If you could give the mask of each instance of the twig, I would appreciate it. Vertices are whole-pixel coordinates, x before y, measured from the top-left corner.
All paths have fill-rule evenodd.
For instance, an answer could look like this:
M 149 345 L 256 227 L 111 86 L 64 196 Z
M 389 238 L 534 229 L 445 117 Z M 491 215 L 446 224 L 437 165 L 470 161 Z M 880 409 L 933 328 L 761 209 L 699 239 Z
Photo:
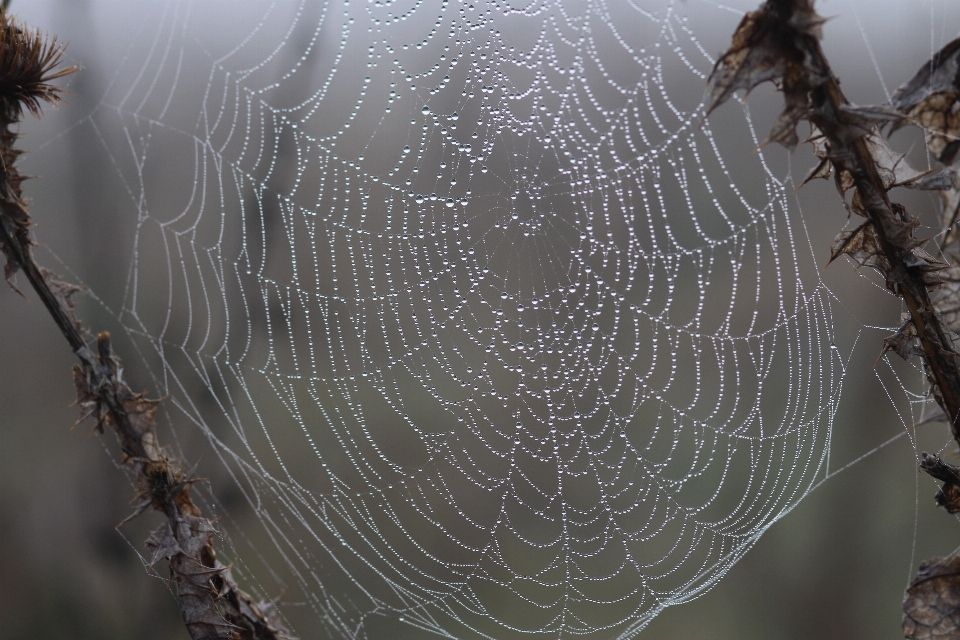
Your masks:
M 80 360 L 74 367 L 74 377 L 83 418 L 94 417 L 101 434 L 105 426 L 113 426 L 119 439 L 124 463 L 136 471 L 142 511 L 149 505 L 166 516 L 165 522 L 151 534 L 146 544 L 151 555 L 151 566 L 166 559 L 185 625 L 192 639 L 261 640 L 290 639 L 272 603 L 259 603 L 239 588 L 227 567 L 218 561 L 212 542 L 217 530 L 191 499 L 190 492 L 194 479 L 165 455 L 157 440 L 155 415 L 159 401 L 134 393 L 122 379 L 120 361 L 112 351 L 109 333 L 98 334 L 95 353 L 87 346 L 86 333 L 74 314 L 70 296 L 75 289 L 56 281 L 33 259 L 29 232 L 30 216 L 22 200 L 20 185 L 22 179 L 14 164 L 20 152 L 14 146 L 17 136 L 10 128 L 20 121 L 24 108 L 39 116 L 41 101 L 56 104 L 60 99 L 59 90 L 48 82 L 77 70 L 73 67 L 57 70 L 64 48 L 46 43 L 39 32 L 30 33 L 7 16 L 0 4 L 0 160 L 0 246 L 7 259 L 5 270 L 6 278 L 21 270 Z
M 853 187 L 854 193 L 849 210 L 868 219 L 854 231 L 841 233 L 833 245 L 831 260 L 846 253 L 865 266 L 872 266 L 884 277 L 887 287 L 903 299 L 915 334 L 919 340 L 933 394 L 949 420 L 954 438 L 960 440 L 960 355 L 931 302 L 928 287 L 940 285 L 936 272 L 949 266 L 927 255 L 920 247 L 925 241 L 913 237 L 919 220 L 908 215 L 902 206 L 889 200 L 888 190 L 905 183 L 901 158 L 890 152 L 876 125 L 903 118 L 893 108 L 852 106 L 845 98 L 818 43 L 823 19 L 814 12 L 810 0 L 771 0 L 743 19 L 734 37 L 734 46 L 718 61 L 710 79 L 711 111 L 739 89 L 749 89 L 766 80 L 778 81 L 787 103 L 769 138 L 792 148 L 797 142 L 796 125 L 804 118 L 814 127 L 813 141 L 821 161 L 813 175 L 826 177 L 832 171 L 841 197 Z
M 784 94 L 786 105 L 768 139 L 792 148 L 798 143 L 796 128 L 801 119 L 811 124 L 814 152 L 821 160 L 807 179 L 833 176 L 847 210 L 866 219 L 856 229 L 839 233 L 831 248 L 831 261 L 846 254 L 862 266 L 872 267 L 884 277 L 887 288 L 899 296 L 908 310 L 899 331 L 884 340 L 883 353 L 893 350 L 905 359 L 921 354 L 930 389 L 951 429 L 954 439 L 960 444 L 960 356 L 955 347 L 956 334 L 945 324 L 929 292 L 956 277 L 948 272 L 942 280 L 939 271 L 958 269 L 933 257 L 921 249 L 926 240 L 913 237 L 919 221 L 889 199 L 888 192 L 896 186 L 956 192 L 956 175 L 953 171 L 923 172 L 912 171 L 902 157 L 891 150 L 880 130 L 881 124 L 901 125 L 905 114 L 890 106 L 857 107 L 847 102 L 819 44 L 823 19 L 814 12 L 811 0 L 770 0 L 744 17 L 734 35 L 732 48 L 718 60 L 709 81 L 710 112 L 738 90 L 749 90 L 764 81 L 774 81 Z M 925 565 L 908 589 L 904 605 L 903 629 L 908 639 L 960 637 L 960 584 L 951 559 L 935 558 Z M 924 452 L 919 468 L 945 483 L 935 499 L 951 513 L 960 512 L 960 469 Z M 896 96 L 912 118 L 920 101 L 909 104 L 904 95 L 925 97 L 923 72 L 932 77 L 942 68 L 942 79 L 956 84 L 958 67 L 954 58 L 960 46 L 952 42 L 933 63 Z M 942 162 L 951 162 L 958 148 L 945 143 L 938 155 Z M 954 107 L 960 95 L 960 87 L 955 87 L 946 106 Z M 940 109 L 937 114 L 950 124 L 954 109 Z M 950 301 L 938 296 L 945 307 L 956 305 L 956 290 Z M 954 198 L 948 212 L 951 226 L 958 199 Z M 935 588 L 928 586 L 928 574 L 939 576 Z M 845 193 L 854 190 L 848 205 Z

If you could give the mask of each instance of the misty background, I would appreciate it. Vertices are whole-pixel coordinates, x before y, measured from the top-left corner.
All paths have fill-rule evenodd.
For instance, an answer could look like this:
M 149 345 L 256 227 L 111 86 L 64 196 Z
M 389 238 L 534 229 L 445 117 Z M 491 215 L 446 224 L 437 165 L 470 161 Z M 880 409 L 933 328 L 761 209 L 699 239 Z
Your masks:
M 855 345 L 833 429 L 831 469 L 861 459 L 813 491 L 793 512 L 775 524 L 714 589 L 693 602 L 667 609 L 639 636 L 655 638 L 870 639 L 899 637 L 903 590 L 921 560 L 953 552 L 960 544 L 956 519 L 933 505 L 936 483 L 916 471 L 918 450 L 955 452 L 944 424 L 925 425 L 879 449 L 904 430 L 905 407 L 900 382 L 885 365 L 873 367 L 882 340 L 899 321 L 899 303 L 877 286 L 877 279 L 839 261 L 822 274 L 839 301 L 834 310 L 838 344 Z M 31 291 L 0 288 L 0 566 L 0 638 L 186 638 L 175 602 L 162 578 L 149 575 L 141 562 L 142 542 L 159 520 L 151 513 L 116 529 L 132 509 L 133 483 L 118 467 L 112 434 L 90 436 L 90 423 L 69 430 L 77 418 L 71 372 L 74 358 Z M 112 311 L 122 309 L 129 294 L 136 214 L 125 185 L 144 180 L 177 202 L 192 185 L 194 160 L 173 144 L 168 155 L 158 134 L 147 175 L 113 153 L 133 130 L 116 100 L 141 70 L 136 61 L 158 44 L 156 35 L 183 29 L 192 45 L 210 56 L 257 28 L 235 2 L 118 2 L 91 0 L 14 2 L 12 7 L 27 23 L 68 43 L 67 61 L 84 68 L 66 81 L 69 105 L 24 123 L 22 172 L 39 177 L 25 184 L 36 226 L 38 262 L 67 279 L 84 283 L 93 295 L 79 302 L 79 315 L 91 330 L 123 331 Z M 849 1 L 819 2 L 819 13 L 833 18 L 824 26 L 824 47 L 849 99 L 862 105 L 881 102 L 938 48 L 960 33 L 960 9 L 945 2 Z M 202 439 L 184 430 L 160 435 L 193 461 L 205 460 L 199 474 L 210 479 L 211 500 L 229 511 L 222 527 L 235 539 L 257 527 L 228 479 L 204 454 Z M 817 264 L 826 265 L 830 241 L 847 220 L 831 184 L 819 182 L 801 190 L 792 205 L 802 211 Z M 678 12 L 690 11 L 691 27 L 706 50 L 715 56 L 726 48 L 739 18 L 735 11 L 711 13 L 727 20 L 698 21 L 697 2 L 673 4 Z M 138 359 L 135 340 L 117 341 L 134 388 L 158 389 L 155 363 Z M 187 96 L 199 100 L 208 84 L 209 63 L 195 64 L 189 55 L 162 68 L 182 74 Z M 750 98 L 751 113 L 762 136 L 779 111 L 780 97 L 765 85 Z M 808 149 L 790 155 L 777 147 L 763 152 L 776 169 L 801 178 L 813 163 Z M 937 202 L 927 194 L 899 193 L 895 196 L 933 227 Z M 904 130 L 892 139 L 917 164 L 922 164 L 922 135 Z M 195 126 L 197 104 L 187 100 L 170 106 L 169 124 L 182 109 L 185 129 Z M 289 612 L 302 638 L 322 637 L 307 613 Z M 907 387 L 920 391 L 919 376 L 895 362 Z M 169 302 L 146 295 L 144 304 L 162 317 Z M 724 136 L 723 112 L 712 121 L 716 135 Z M 258 559 L 244 557 L 249 574 L 256 575 Z M 677 90 L 699 96 L 702 85 Z M 735 8 L 746 11 L 754 5 L 738 1 Z M 175 26 L 160 30 L 159 16 Z M 147 96 L 125 96 L 131 105 Z

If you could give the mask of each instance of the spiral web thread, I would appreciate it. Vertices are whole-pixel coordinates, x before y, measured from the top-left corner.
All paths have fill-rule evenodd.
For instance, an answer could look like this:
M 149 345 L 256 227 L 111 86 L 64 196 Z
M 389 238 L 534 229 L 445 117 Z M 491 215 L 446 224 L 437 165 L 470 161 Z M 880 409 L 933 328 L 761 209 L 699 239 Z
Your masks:
M 633 637 L 663 608 L 692 599 L 709 588 L 823 476 L 843 367 L 832 344 L 831 296 L 818 277 L 801 216 L 787 211 L 792 186 L 767 165 L 746 109 L 733 106 L 705 122 L 701 99 L 706 76 L 739 16 L 708 2 L 397 2 L 234 4 L 229 14 L 205 15 L 202 3 L 168 2 L 151 13 L 125 65 L 131 77 L 114 83 L 92 121 L 125 133 L 120 140 L 104 136 L 136 221 L 134 251 L 120 321 L 144 353 L 160 358 L 157 375 L 178 430 L 203 432 L 231 484 L 253 509 L 261 526 L 242 533 L 261 555 L 236 568 L 268 596 L 280 592 L 329 637 L 372 637 L 383 620 L 449 637 Z M 228 45 L 203 39 L 205 21 L 226 20 L 241 36 Z M 722 31 L 708 48 L 694 36 L 694 29 Z

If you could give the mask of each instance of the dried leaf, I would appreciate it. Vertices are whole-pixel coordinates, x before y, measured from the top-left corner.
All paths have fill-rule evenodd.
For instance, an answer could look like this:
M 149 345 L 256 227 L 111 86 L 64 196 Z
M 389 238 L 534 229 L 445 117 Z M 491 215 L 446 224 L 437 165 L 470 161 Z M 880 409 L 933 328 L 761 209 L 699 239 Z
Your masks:
M 166 521 L 151 533 L 145 543 L 146 547 L 151 554 L 151 559 L 149 565 L 151 568 L 162 560 L 169 560 L 178 554 L 183 553 L 168 523 Z
M 756 11 L 745 15 L 734 34 L 731 47 L 717 62 L 708 81 L 707 98 L 707 115 L 739 90 L 749 91 L 759 84 L 768 81 L 776 81 L 785 98 L 785 108 L 773 126 L 767 142 L 777 142 L 789 148 L 797 145 L 796 125 L 809 113 L 809 90 L 823 80 L 801 52 L 805 50 L 797 41 L 803 38 L 820 39 L 823 20 L 807 2 L 791 8 L 788 18 L 781 14 L 778 4 L 767 2 Z
M 869 213 L 866 209 L 861 198 L 858 190 L 854 190 L 849 209 L 854 213 L 862 217 L 867 218 L 869 217 Z
M 168 558 L 171 570 L 171 576 L 177 587 L 177 595 L 183 620 L 191 637 L 196 640 L 206 638 L 233 638 L 238 627 L 224 619 L 218 612 L 215 603 L 220 596 L 214 587 L 212 578 L 224 569 L 212 556 L 211 540 L 216 531 L 208 519 L 189 516 L 179 516 L 176 521 L 176 532 L 172 531 L 169 524 L 164 524 L 170 535 L 160 534 L 167 542 L 154 551 L 155 556 L 161 549 L 170 550 L 175 543 L 178 550 Z
M 904 120 L 904 115 L 892 107 L 885 105 L 877 105 L 861 106 L 849 104 L 840 105 L 837 121 L 841 126 L 840 130 L 844 137 L 844 141 L 849 144 L 862 137 L 867 136 L 883 139 L 879 134 L 879 127 L 890 122 L 898 122 Z
M 873 158 L 884 185 L 888 190 L 896 186 L 911 184 L 931 173 L 931 171 L 919 171 L 912 168 L 907 162 L 904 154 L 894 151 L 889 145 L 884 137 L 874 128 L 867 136 L 867 145 Z
M 898 122 L 903 120 L 903 114 L 894 107 L 887 105 L 874 105 L 862 106 L 850 104 L 840 106 L 844 123 L 860 127 L 866 132 L 871 131 L 875 126 L 890 122 Z
M 950 558 L 933 558 L 921 564 L 916 576 L 909 585 L 903 605 L 904 616 L 902 626 L 906 638 L 910 640 L 946 640 L 960 638 L 960 557 L 955 556 Z
M 842 231 L 837 235 L 831 247 L 831 257 L 828 265 L 842 255 L 848 255 L 860 266 L 866 266 L 875 268 L 886 278 L 889 271 L 889 263 L 881 250 L 878 237 L 872 221 L 868 220 L 853 230 Z
M 894 334 L 883 341 L 883 348 L 880 355 L 881 359 L 887 352 L 893 351 L 903 359 L 908 360 L 913 357 L 922 354 L 922 350 L 916 344 L 917 333 L 914 325 L 912 321 L 908 316 L 906 320 Z
M 960 67 L 958 60 L 960 53 L 960 37 L 949 43 L 920 68 L 912 79 L 898 88 L 891 100 L 891 105 L 902 112 L 909 111 L 934 95 L 952 92 L 957 88 L 957 78 Z
M 920 470 L 945 483 L 935 496 L 936 503 L 952 514 L 960 512 L 960 467 L 944 462 L 939 456 L 923 452 L 919 466 Z
M 809 100 L 806 93 L 793 92 L 785 93 L 785 99 L 786 107 L 775 122 L 767 139 L 761 144 L 764 146 L 770 143 L 777 143 L 788 149 L 794 149 L 797 145 L 799 140 L 795 129 L 799 123 L 806 115 L 809 109 Z
M 934 496 L 936 504 L 952 514 L 960 513 L 960 487 L 953 484 L 944 484 L 938 492 Z
M 787 63 L 769 30 L 771 22 L 766 15 L 768 10 L 765 5 L 759 11 L 746 13 L 733 35 L 732 47 L 717 61 L 708 81 L 708 114 L 722 104 L 738 90 L 749 91 L 762 82 L 771 81 L 784 75 Z
M 919 173 L 917 177 L 908 181 L 900 183 L 896 186 L 903 186 L 907 188 L 920 190 L 943 191 L 955 189 L 960 185 L 960 177 L 955 170 L 947 168 L 941 168 Z
M 872 220 L 867 220 L 855 229 L 839 232 L 831 246 L 831 257 L 828 265 L 842 255 L 848 255 L 861 267 L 870 267 L 875 269 L 885 278 L 889 287 L 893 288 L 892 281 L 900 281 L 903 272 L 898 270 L 896 278 L 889 258 L 884 251 Z M 926 286 L 937 286 L 941 281 L 937 275 L 941 270 L 946 269 L 948 265 L 932 256 L 920 247 L 923 241 L 913 238 L 913 231 L 916 227 L 917 221 L 913 219 L 905 221 L 900 218 L 904 215 L 902 208 L 895 206 L 898 215 L 886 217 L 882 220 L 887 241 L 902 251 L 902 266 L 920 271 L 920 276 Z M 861 215 L 865 215 L 865 207 L 857 202 L 856 195 L 851 209 Z
M 938 133 L 928 138 L 928 148 L 941 162 L 951 163 L 959 145 L 952 145 L 960 133 L 960 111 L 957 106 L 960 90 L 957 80 L 960 69 L 960 38 L 948 44 L 918 70 L 913 78 L 897 90 L 891 100 L 891 106 L 916 120 L 927 130 Z
M 828 159 L 822 159 L 808 174 L 803 180 L 800 185 L 801 187 L 814 179 L 828 179 L 832 172 L 833 167 Z
M 903 260 L 906 266 L 912 268 L 918 268 L 928 273 L 938 272 L 945 269 L 950 265 L 939 260 L 919 247 L 915 247 L 908 253 L 904 255 Z

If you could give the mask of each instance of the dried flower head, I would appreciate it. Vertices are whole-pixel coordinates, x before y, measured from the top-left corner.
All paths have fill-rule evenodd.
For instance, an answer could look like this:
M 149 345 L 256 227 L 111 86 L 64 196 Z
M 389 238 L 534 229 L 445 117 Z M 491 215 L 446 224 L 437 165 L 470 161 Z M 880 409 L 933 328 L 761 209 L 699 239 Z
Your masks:
M 55 106 L 62 101 L 61 90 L 50 83 L 78 70 L 72 66 L 58 69 L 65 49 L 54 40 L 47 41 L 38 30 L 30 30 L 7 14 L 7 0 L 0 0 L 0 226 L 3 232 L 0 241 L 0 249 L 7 259 L 3 273 L 7 280 L 20 269 L 28 258 L 32 241 L 29 234 L 30 216 L 22 200 L 21 184 L 24 178 L 14 165 L 22 152 L 15 147 L 18 134 L 11 126 L 19 122 L 25 109 L 36 116 L 40 115 L 43 102 Z
M 0 117 L 5 118 L 7 124 L 21 120 L 24 108 L 39 117 L 43 101 L 54 106 L 62 101 L 62 90 L 50 83 L 78 70 L 75 66 L 59 68 L 65 49 L 54 39 L 48 41 L 39 30 L 28 29 L 0 8 Z

